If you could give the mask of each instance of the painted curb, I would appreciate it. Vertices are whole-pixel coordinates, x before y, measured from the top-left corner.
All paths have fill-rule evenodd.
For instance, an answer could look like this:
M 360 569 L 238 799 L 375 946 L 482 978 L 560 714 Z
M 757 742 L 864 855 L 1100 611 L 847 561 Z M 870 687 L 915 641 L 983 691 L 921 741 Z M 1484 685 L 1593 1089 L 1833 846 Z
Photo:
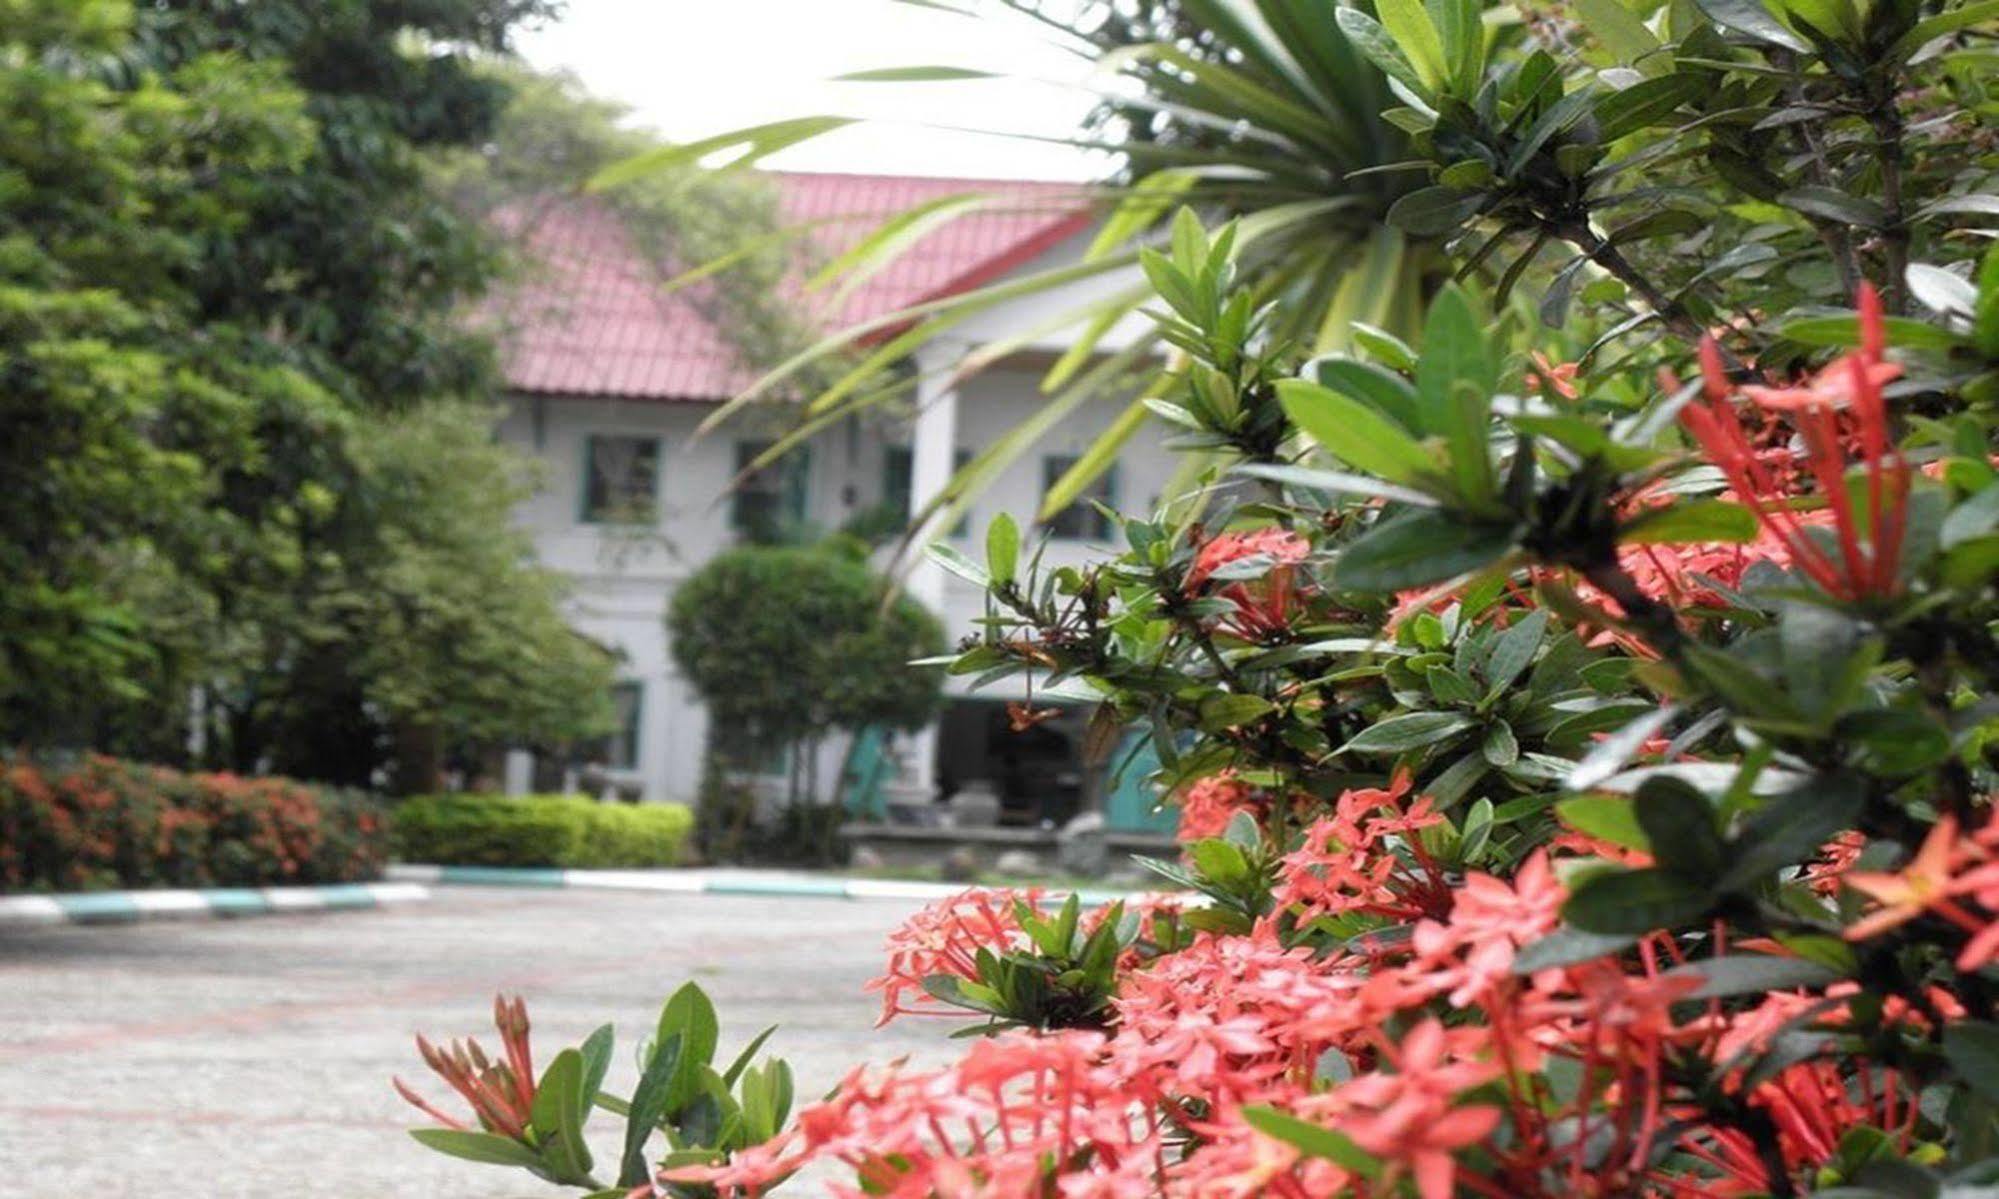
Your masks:
M 411 864 L 388 866 L 386 878 L 424 885 L 467 885 L 542 888 L 558 887 L 681 894 L 709 894 L 742 897 L 928 901 L 959 895 L 974 885 L 736 872 L 707 873 L 696 870 L 579 870 L 559 868 L 511 868 Z M 1147 897 L 1157 893 L 1086 890 L 1076 892 L 1085 906 L 1101 906 L 1122 900 Z M 1068 891 L 1053 888 L 1045 893 L 1053 898 L 1066 898 Z
M 224 888 L 193 890 L 159 890 L 0 897 L 0 927 L 28 925 L 118 923 L 165 919 L 197 919 L 364 909 L 428 899 L 429 889 L 412 881 L 392 880 L 387 882 L 258 888 Z

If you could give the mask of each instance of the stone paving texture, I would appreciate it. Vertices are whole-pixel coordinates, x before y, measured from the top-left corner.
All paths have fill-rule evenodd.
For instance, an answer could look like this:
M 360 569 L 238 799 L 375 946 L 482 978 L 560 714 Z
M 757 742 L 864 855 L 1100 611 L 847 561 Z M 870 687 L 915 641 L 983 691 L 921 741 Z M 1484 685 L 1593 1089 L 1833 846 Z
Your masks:
M 277 1199 L 501 1199 L 569 1194 L 515 1171 L 448 1160 L 418 1147 L 402 1130 L 422 1120 L 388 1089 L 392 1072 L 435 1094 L 444 1090 L 416 1061 L 411 1034 L 491 1036 L 490 996 L 501 989 L 527 996 L 541 1061 L 608 1019 L 620 1040 L 609 1085 L 626 1091 L 635 1079 L 631 1053 L 670 990 L 693 977 L 717 1000 L 725 1055 L 768 1023 L 783 1025 L 767 1049 L 792 1060 L 802 1097 L 822 1095 L 854 1063 L 904 1057 L 939 1063 L 953 1054 L 946 1023 L 911 1019 L 873 1031 L 876 1001 L 860 989 L 879 964 L 881 940 L 917 903 L 450 887 L 425 904 L 350 914 L 131 925 L 0 928 L 0 1194 L 10 1199 Z M 592 1120 L 599 1160 L 613 1160 L 622 1122 L 601 1111 Z M 822 1189 L 804 1178 L 782 1192 L 808 1198 Z

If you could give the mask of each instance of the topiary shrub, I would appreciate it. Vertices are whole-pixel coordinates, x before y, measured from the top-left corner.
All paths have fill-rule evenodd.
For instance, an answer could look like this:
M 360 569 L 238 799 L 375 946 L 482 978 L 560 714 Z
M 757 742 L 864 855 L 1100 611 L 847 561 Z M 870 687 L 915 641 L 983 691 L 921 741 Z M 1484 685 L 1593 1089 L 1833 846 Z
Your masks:
M 408 861 L 454 865 L 589 868 L 673 866 L 680 863 L 693 821 L 691 810 L 675 804 L 613 805 L 575 796 L 440 795 L 408 800 L 394 812 L 394 843 L 397 856 Z
M 378 877 L 387 854 L 386 818 L 378 800 L 363 793 L 309 785 L 282 778 L 247 778 L 226 774 L 196 774 L 91 755 L 74 761 L 11 760 L 0 766 L 0 891 L 67 891 L 121 888 L 241 886 L 346 882 Z

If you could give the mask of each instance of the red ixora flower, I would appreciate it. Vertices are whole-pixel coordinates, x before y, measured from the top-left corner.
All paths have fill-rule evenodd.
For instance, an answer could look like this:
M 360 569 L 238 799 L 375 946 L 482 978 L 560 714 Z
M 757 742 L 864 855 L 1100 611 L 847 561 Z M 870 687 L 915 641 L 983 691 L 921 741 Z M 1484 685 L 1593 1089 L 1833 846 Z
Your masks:
M 1275 526 L 1251 531 L 1220 534 L 1202 544 L 1183 584 L 1188 595 L 1197 594 L 1217 572 L 1245 559 L 1262 558 L 1273 564 L 1261 579 L 1226 582 L 1213 593 L 1234 603 L 1235 615 L 1221 620 L 1221 626 L 1245 640 L 1258 641 L 1287 629 L 1292 601 L 1297 592 L 1294 582 L 1295 567 L 1310 554 L 1310 542 L 1298 534 Z
M 927 905 L 889 935 L 886 946 L 889 956 L 885 972 L 865 985 L 867 990 L 881 992 L 884 1004 L 877 1028 L 900 1014 L 953 1014 L 956 1010 L 935 1000 L 924 988 L 924 980 L 935 975 L 953 975 L 969 981 L 977 978 L 976 957 L 981 950 L 1003 955 L 1024 942 L 1017 909 L 1019 903 L 1038 913 L 1038 893 L 973 888 Z
M 1724 473 L 1736 498 L 1753 509 L 1764 528 L 1781 540 L 1793 563 L 1831 596 L 1848 601 L 1892 596 L 1897 591 L 1911 469 L 1889 435 L 1883 385 L 1900 375 L 1900 367 L 1884 360 L 1886 341 L 1880 300 L 1872 287 L 1863 282 L 1857 296 L 1862 344 L 1801 384 L 1781 387 L 1745 385 L 1739 391 L 1759 408 L 1786 414 L 1798 431 L 1817 492 L 1830 511 L 1836 553 L 1821 546 L 1790 506 L 1789 498 L 1756 451 L 1733 402 L 1736 387 L 1727 379 L 1714 338 L 1705 338 L 1701 350 L 1705 402 L 1689 402 L 1679 418 L 1707 456 Z M 1865 476 L 1865 514 L 1858 513 L 1846 487 L 1847 454 L 1839 435 L 1837 414 L 1846 412 L 1855 427 Z
M 441 1049 L 419 1034 L 415 1041 L 425 1063 L 467 1101 L 484 1130 L 517 1140 L 525 1139 L 537 1090 L 529 1042 L 530 1025 L 522 998 L 494 997 L 494 1021 L 502 1040 L 504 1060 L 490 1060 L 477 1042 L 469 1038 Z M 468 1125 L 441 1112 L 397 1077 L 392 1083 L 402 1098 L 448 1128 L 465 1131 Z

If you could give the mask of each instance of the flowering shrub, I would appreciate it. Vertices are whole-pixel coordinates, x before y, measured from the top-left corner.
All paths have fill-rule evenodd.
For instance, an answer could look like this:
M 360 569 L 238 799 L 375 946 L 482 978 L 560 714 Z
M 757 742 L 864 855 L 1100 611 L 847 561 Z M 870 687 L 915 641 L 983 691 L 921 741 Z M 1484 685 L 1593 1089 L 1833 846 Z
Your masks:
M 931 551 L 989 593 L 989 615 L 949 665 L 958 674 L 1096 696 L 1102 724 L 1150 727 L 1163 795 L 1183 808 L 1183 861 L 1159 869 L 1192 898 L 1092 917 L 1030 897 L 971 892 L 925 909 L 891 939 L 884 1016 L 961 1010 L 980 1039 L 944 1070 L 860 1069 L 769 1137 L 733 1150 L 670 1122 L 662 1170 L 618 1180 L 635 1194 L 765 1194 L 808 1163 L 839 1170 L 838 1196 L 1131 1197 L 1967 1196 L 1999 1187 L 1999 595 L 1999 487 L 1991 405 L 1999 395 L 1999 250 L 1956 222 L 1991 223 L 1990 4 L 1576 4 L 1524 14 L 1443 0 L 1327 6 L 1264 0 L 1271 63 L 1372 60 L 1390 81 L 1422 187 L 1395 203 L 1394 223 L 1462 255 L 1410 337 L 1344 320 L 1309 348 L 1272 332 L 1292 327 L 1268 221 L 1206 227 L 1188 210 L 1142 255 L 1176 388 L 1143 399 L 1199 453 L 1190 496 L 1117 523 L 1121 544 L 1085 567 L 1045 568 L 1007 518 L 989 528 L 984 561 Z M 1185 5 L 1244 38 L 1250 6 Z M 1273 115 L 1241 90 L 1244 122 Z M 1228 65 L 1185 60 L 1211 83 Z
M 193 774 L 90 755 L 69 763 L 18 758 L 0 762 L 0 890 L 84 890 L 114 888 L 250 886 L 358 881 L 378 877 L 387 856 L 387 818 L 378 801 L 368 795 L 274 778 L 246 778 L 225 774 Z

